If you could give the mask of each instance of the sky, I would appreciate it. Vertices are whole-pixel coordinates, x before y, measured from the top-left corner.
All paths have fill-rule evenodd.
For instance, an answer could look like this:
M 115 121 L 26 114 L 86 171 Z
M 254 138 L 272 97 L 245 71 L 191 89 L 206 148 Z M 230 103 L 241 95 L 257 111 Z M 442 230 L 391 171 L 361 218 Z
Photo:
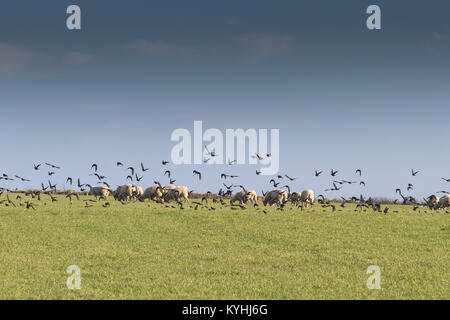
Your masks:
M 450 48 L 450 3 L 446 1 L 370 1 L 358 0 L 336 1 L 116 1 L 40 1 L 6 0 L 0 6 L 0 117 L 2 133 L 0 174 L 18 175 L 33 181 L 27 182 L 0 180 L 0 187 L 21 189 L 35 187 L 48 180 L 48 167 L 34 172 L 33 164 L 49 162 L 63 167 L 49 180 L 60 188 L 70 188 L 65 183 L 66 177 L 80 178 L 83 183 L 96 184 L 90 168 L 92 163 L 99 164 L 99 170 L 113 187 L 127 182 L 127 166 L 139 167 L 141 161 L 150 169 L 139 184 L 145 187 L 157 180 L 166 185 L 169 179 L 162 174 L 169 168 L 178 185 L 185 185 L 197 192 L 218 191 L 223 182 L 241 184 L 260 193 L 272 188 L 267 181 L 274 177 L 256 175 L 259 165 L 161 165 L 161 160 L 171 160 L 171 150 L 177 144 L 169 139 L 176 128 L 185 128 L 193 132 L 194 120 L 202 120 L 204 129 L 280 129 L 280 174 L 298 178 L 289 184 L 293 190 L 312 189 L 329 197 L 359 195 L 395 198 L 395 188 L 401 188 L 406 194 L 421 198 L 450 188 L 442 178 L 450 178 L 449 118 Z M 331 185 L 330 169 L 339 170 L 336 180 L 366 181 L 366 188 L 355 184 L 338 191 L 325 192 Z M 368 30 L 366 8 L 373 3 L 381 7 L 381 30 Z M 68 30 L 66 8 L 74 3 L 81 8 L 81 30 Z M 222 172 L 240 176 L 232 180 L 219 179 Z M 203 172 L 202 182 L 192 175 L 193 168 Z M 313 176 L 316 169 L 325 171 L 320 177 Z M 412 183 L 415 189 L 406 193 L 407 183 Z M 363 169 L 362 178 L 354 174 L 357 168 Z M 117 161 L 124 162 L 125 168 L 115 167 Z M 421 171 L 414 178 L 411 169 Z

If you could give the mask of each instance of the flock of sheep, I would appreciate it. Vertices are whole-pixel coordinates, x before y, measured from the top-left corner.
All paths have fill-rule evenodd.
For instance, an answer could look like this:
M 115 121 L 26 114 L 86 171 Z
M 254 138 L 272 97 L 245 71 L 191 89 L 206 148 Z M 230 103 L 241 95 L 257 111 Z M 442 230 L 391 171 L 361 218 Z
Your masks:
M 190 192 L 186 186 L 182 186 L 168 185 L 163 187 L 158 183 L 144 190 L 142 187 L 129 184 L 120 186 L 114 191 L 105 186 L 90 187 L 89 195 L 101 198 L 107 200 L 108 196 L 113 196 L 115 200 L 122 201 L 130 201 L 135 200 L 144 201 L 147 199 L 161 203 L 173 201 L 180 203 L 183 201 L 189 201 Z M 312 206 L 315 201 L 314 191 L 309 189 L 302 192 L 297 192 L 289 193 L 281 189 L 276 189 L 263 194 L 263 206 L 271 206 L 275 205 L 282 208 L 285 204 L 289 202 L 303 209 Z M 241 186 L 243 190 L 234 194 L 230 198 L 230 205 L 234 205 L 237 201 L 240 205 L 247 204 L 255 205 L 258 200 L 258 196 L 255 190 L 247 190 Z M 432 210 L 446 209 L 450 207 L 450 193 L 441 197 L 437 197 L 436 195 L 432 195 L 425 199 L 423 205 Z M 353 200 L 358 201 L 360 205 L 362 204 L 375 207 L 370 198 L 367 200 L 354 198 Z M 322 198 L 319 202 L 324 206 L 329 205 L 329 202 Z
M 158 202 L 183 201 L 189 201 L 189 189 L 185 186 L 168 185 L 163 187 L 158 183 L 144 190 L 142 187 L 129 184 L 121 185 L 115 190 L 111 190 L 106 186 L 100 186 L 90 187 L 88 194 L 102 199 L 107 200 L 108 196 L 113 196 L 115 200 L 122 201 L 138 200 L 143 202 L 147 199 Z M 313 190 L 306 190 L 302 192 L 296 192 L 289 194 L 284 190 L 278 189 L 265 193 L 263 201 L 264 206 L 268 205 L 272 206 L 274 205 L 281 206 L 290 200 L 294 204 L 307 208 L 314 203 L 314 194 Z M 245 189 L 234 194 L 229 201 L 232 206 L 236 201 L 240 204 L 256 204 L 258 199 L 257 191 Z
M 118 186 L 115 190 L 111 189 L 110 185 L 105 181 L 106 177 L 98 173 L 98 164 L 92 164 L 91 169 L 96 171 L 89 176 L 96 176 L 99 181 L 99 185 L 81 184 L 79 177 L 76 184 L 80 190 L 79 192 L 72 190 L 62 192 L 72 202 L 73 197 L 79 198 L 80 193 L 105 200 L 105 207 L 111 205 L 107 199 L 111 196 L 116 200 L 125 204 L 131 201 L 154 201 L 161 204 L 175 201 L 183 210 L 183 203 L 189 202 L 192 192 L 185 186 L 177 186 L 173 184 L 176 180 L 171 177 L 171 171 L 167 169 L 163 175 L 168 175 L 170 181 L 169 185 L 163 186 L 156 180 L 153 186 L 144 189 L 131 183 Z M 262 191 L 262 197 L 258 197 L 257 191 L 247 190 L 244 186 L 232 184 L 228 187 L 224 182 L 225 190 L 220 189 L 216 196 L 209 192 L 203 195 L 194 195 L 202 198 L 201 207 L 211 196 L 216 203 L 218 198 L 222 206 L 229 206 L 235 210 L 237 205 L 242 209 L 247 208 L 243 205 L 252 204 L 256 209 L 258 200 L 262 200 L 263 205 L 276 206 L 282 211 L 288 202 L 302 210 L 311 206 L 317 201 L 323 208 L 330 207 L 335 211 L 337 206 L 322 195 L 318 195 L 317 200 L 313 191 L 309 189 L 302 192 L 291 192 L 289 185 L 285 185 L 280 188 L 267 192 Z M 445 194 L 441 197 L 431 195 L 421 203 L 409 196 L 404 196 L 400 188 L 395 191 L 403 198 L 403 204 L 412 204 L 415 212 L 421 205 L 433 210 L 445 209 L 450 208 L 450 191 L 439 191 Z M 42 194 L 50 195 L 52 203 L 58 200 L 53 195 L 57 193 L 56 184 L 52 184 L 49 179 L 47 187 L 42 182 L 40 190 L 17 191 L 0 188 L 0 198 L 6 190 L 6 199 L 0 199 L 0 205 L 11 206 L 16 206 L 9 196 L 11 192 L 24 194 L 40 201 Z M 370 198 L 365 200 L 362 196 L 349 199 L 342 198 L 341 208 L 348 202 L 357 203 L 357 209 L 364 210 L 371 208 L 377 211 L 382 211 L 380 204 Z M 344 185 L 358 183 L 357 181 L 333 180 L 332 187 L 324 191 L 340 191 Z M 269 182 L 275 189 L 284 180 L 293 181 L 297 179 L 286 175 L 279 175 Z M 129 173 L 126 180 L 142 181 L 143 176 L 139 177 L 136 170 L 132 167 L 128 167 Z M 0 176 L 0 180 L 19 180 L 23 182 L 32 181 L 16 175 L 13 178 L 4 173 Z M 48 176 L 53 176 L 60 167 L 49 163 L 44 164 L 50 168 Z M 30 198 L 20 206 L 25 205 L 27 209 L 35 209 Z M 193 174 L 201 181 L 202 173 L 194 169 Z M 222 173 L 220 177 L 224 179 L 239 177 Z M 339 171 L 331 169 L 331 176 L 334 180 Z M 143 174 L 148 170 L 141 161 L 140 168 Z M 40 170 L 42 164 L 34 164 L 34 171 Z M 73 179 L 69 176 L 65 183 L 73 184 Z M 362 176 L 362 169 L 357 169 L 355 175 Z M 233 192 L 232 187 L 241 187 L 241 191 Z M 314 174 L 317 178 L 323 172 L 316 170 Z M 412 176 L 416 176 L 420 171 L 411 170 Z M 162 165 L 166 166 L 170 162 L 162 160 Z M 123 167 L 122 162 L 116 162 L 117 167 Z M 413 186 L 410 182 L 407 190 L 412 190 Z M 359 181 L 360 186 L 365 186 L 365 181 Z M 229 204 L 224 204 L 226 199 L 230 200 Z M 384 213 L 388 212 L 389 208 L 385 207 Z M 441 178 L 449 183 L 450 179 Z M 20 194 L 15 199 L 21 199 Z M 87 202 L 85 207 L 91 207 Z M 256 171 L 257 176 L 261 173 Z

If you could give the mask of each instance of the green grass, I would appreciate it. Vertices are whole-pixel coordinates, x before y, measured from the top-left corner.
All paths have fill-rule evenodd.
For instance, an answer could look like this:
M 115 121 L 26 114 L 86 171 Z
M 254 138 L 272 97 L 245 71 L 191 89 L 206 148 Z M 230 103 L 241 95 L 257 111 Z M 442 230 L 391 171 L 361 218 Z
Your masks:
M 33 201 L 37 206 L 37 211 L 0 206 L 0 299 L 450 299 L 450 293 L 450 249 L 450 215 L 444 212 L 413 211 L 411 207 L 393 206 L 387 215 L 370 210 L 364 213 L 354 212 L 352 206 L 334 213 L 316 206 L 303 212 L 287 209 L 282 212 L 272 208 L 265 214 L 254 209 L 234 211 L 216 205 L 217 211 L 165 208 L 153 203 L 136 203 L 125 205 L 111 200 L 111 208 L 103 208 L 99 202 L 91 208 L 84 208 L 84 202 L 75 202 L 71 207 L 63 197 L 58 197 L 59 201 L 55 204 Z M 78 265 L 81 269 L 81 290 L 69 291 L 66 286 L 66 270 L 69 265 Z M 381 290 L 368 290 L 366 269 L 371 265 L 378 265 L 381 269 Z

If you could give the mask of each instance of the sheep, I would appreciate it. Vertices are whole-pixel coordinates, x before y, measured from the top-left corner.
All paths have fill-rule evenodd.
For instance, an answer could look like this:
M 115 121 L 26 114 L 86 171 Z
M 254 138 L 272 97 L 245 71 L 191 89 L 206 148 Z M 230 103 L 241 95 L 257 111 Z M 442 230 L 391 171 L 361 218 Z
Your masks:
M 300 200 L 302 204 L 303 207 L 303 204 L 305 208 L 307 208 L 314 203 L 314 194 L 313 190 L 307 189 L 309 190 L 306 190 L 301 193 L 301 197 Z
M 161 199 L 163 196 L 163 191 L 164 191 L 159 185 L 155 185 L 153 186 L 145 189 L 145 190 L 139 200 L 142 201 L 143 201 L 146 199 L 154 200 L 155 198 L 157 199 Z
M 255 204 L 257 201 L 258 197 L 256 191 L 252 190 L 246 190 L 246 195 L 244 203 L 251 202 L 249 203 Z
M 133 190 L 132 194 L 133 193 L 132 197 L 138 199 L 140 199 L 143 195 L 144 191 L 143 191 L 142 187 L 138 186 L 133 186 Z
M 234 202 L 238 201 L 241 203 L 240 204 L 249 202 L 254 203 L 256 203 L 257 199 L 257 195 L 255 191 L 251 190 L 244 190 L 242 191 L 237 193 L 231 198 L 230 202 L 231 206 Z
M 118 187 L 114 193 L 114 198 L 117 200 L 122 201 L 126 201 L 130 200 L 133 196 L 133 186 L 130 184 L 125 184 L 127 185 L 118 186 Z
M 424 198 L 425 202 L 426 206 L 427 206 L 431 209 L 435 208 L 437 204 L 438 204 L 440 199 L 436 195 L 432 195 L 425 199 Z
M 165 192 L 162 198 L 166 201 L 174 200 L 178 201 L 182 199 L 185 201 L 189 201 L 188 194 L 189 196 L 189 191 L 187 187 L 183 186 L 175 186 L 171 185 L 163 188 Z
M 263 203 L 265 207 L 268 203 L 271 207 L 274 204 L 280 206 L 285 203 L 288 199 L 287 191 L 283 190 L 274 190 L 272 191 L 271 191 L 266 194 Z
M 291 194 L 290 193 L 289 200 L 294 204 L 299 204 L 299 203 L 301 200 L 301 193 L 299 192 L 295 192 Z
M 88 195 L 93 195 L 97 200 L 97 197 L 101 197 L 99 198 L 106 200 L 109 195 L 110 195 L 111 191 L 107 186 L 98 186 L 92 187 L 91 185 L 87 184 L 87 185 L 90 189 L 88 193 Z
M 450 207 L 450 194 L 447 194 L 439 199 L 439 201 L 436 205 L 434 209 L 436 210 L 440 209 L 444 209 Z

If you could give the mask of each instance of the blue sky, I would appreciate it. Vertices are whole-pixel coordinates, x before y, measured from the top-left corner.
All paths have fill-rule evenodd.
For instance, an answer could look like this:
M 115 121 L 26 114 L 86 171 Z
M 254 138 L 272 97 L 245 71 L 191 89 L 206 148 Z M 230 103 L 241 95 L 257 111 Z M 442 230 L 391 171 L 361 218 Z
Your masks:
M 449 137 L 450 25 L 447 15 L 450 8 L 448 1 L 433 1 L 432 5 L 418 1 L 354 1 L 130 1 L 126 2 L 90 1 L 3 1 L 0 17 L 0 105 L 3 138 L 0 172 L 32 179 L 33 183 L 3 182 L 0 187 L 31 187 L 48 180 L 45 172 L 33 172 L 32 165 L 39 162 L 54 162 L 64 167 L 51 181 L 63 187 L 67 175 L 95 184 L 96 180 L 88 176 L 91 163 L 99 163 L 101 171 L 112 185 L 124 183 L 127 173 L 114 165 L 117 160 L 137 167 L 141 161 L 151 168 L 142 179 L 142 186 L 151 185 L 154 179 L 167 183 L 160 161 L 169 158 L 174 143 L 170 141 L 171 132 L 178 128 L 192 129 L 194 120 L 202 120 L 205 128 L 231 129 L 280 128 L 280 173 L 299 178 L 290 185 L 297 190 L 309 188 L 328 195 L 358 195 L 395 197 L 395 187 L 405 189 L 408 183 L 414 184 L 413 196 L 422 197 L 450 187 L 441 177 L 450 178 L 450 148 L 445 144 Z M 194 166 L 205 174 L 201 183 L 192 177 L 192 166 L 171 166 L 178 184 L 184 184 L 197 191 L 218 191 L 222 182 L 219 178 L 220 172 L 235 173 L 241 177 L 236 182 L 258 190 L 269 190 L 268 177 L 257 177 L 254 173 L 258 166 Z M 330 168 L 339 169 L 338 179 L 359 180 L 354 174 L 355 168 L 362 168 L 367 187 L 350 186 L 335 194 L 322 192 L 330 186 Z M 369 31 L 365 26 L 365 10 L 369 4 L 378 4 L 382 11 L 382 31 Z M 71 4 L 80 5 L 82 12 L 82 31 L 68 31 L 65 26 L 66 7 Z M 324 170 L 324 175 L 315 179 L 314 169 Z M 422 172 L 411 178 L 411 167 Z

